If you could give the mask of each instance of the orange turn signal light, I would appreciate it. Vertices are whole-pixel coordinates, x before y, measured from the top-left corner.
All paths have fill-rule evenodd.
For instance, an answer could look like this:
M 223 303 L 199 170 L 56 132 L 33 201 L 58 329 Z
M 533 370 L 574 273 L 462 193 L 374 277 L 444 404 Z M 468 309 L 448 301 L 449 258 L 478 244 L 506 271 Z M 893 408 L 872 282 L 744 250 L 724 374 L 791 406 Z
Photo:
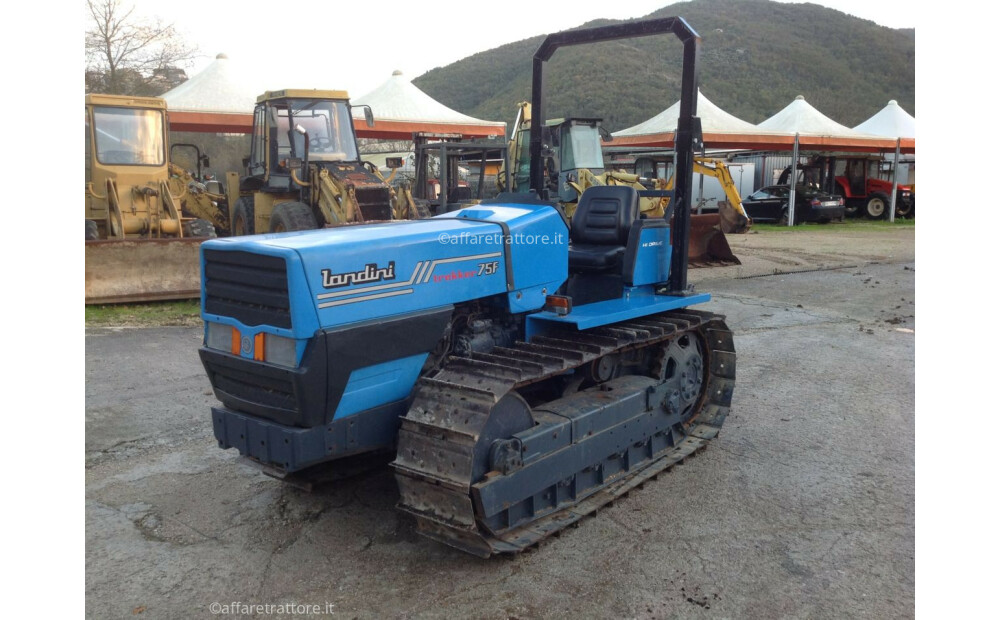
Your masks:
M 254 340 L 254 354 L 253 359 L 257 361 L 264 361 L 265 357 L 265 334 L 262 332 L 255 335 Z
M 572 297 L 555 295 L 548 295 L 545 300 L 544 310 L 560 315 L 566 315 L 570 313 L 572 309 Z

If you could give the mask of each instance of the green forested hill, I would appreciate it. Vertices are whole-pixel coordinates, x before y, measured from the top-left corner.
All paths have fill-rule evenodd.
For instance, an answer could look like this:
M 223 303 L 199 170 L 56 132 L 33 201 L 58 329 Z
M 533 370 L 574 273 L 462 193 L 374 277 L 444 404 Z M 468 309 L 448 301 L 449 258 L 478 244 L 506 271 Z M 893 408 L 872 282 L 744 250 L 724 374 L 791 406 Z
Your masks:
M 860 124 L 894 98 L 909 113 L 915 114 L 915 34 L 913 29 L 895 30 L 818 5 L 777 3 L 766 0 L 698 0 L 670 4 L 646 17 L 682 16 L 703 39 L 700 80 L 702 93 L 725 110 L 749 122 L 758 123 L 777 112 L 799 95 L 823 113 L 848 127 Z M 569 115 L 602 117 L 612 132 L 642 122 L 675 102 L 679 98 L 681 45 L 670 35 L 559 49 L 546 67 L 549 118 Z M 531 57 L 544 37 L 536 37 L 496 48 L 430 71 L 414 80 L 414 84 L 445 105 L 479 118 L 512 122 L 517 101 L 530 100 Z M 611 23 L 615 20 L 602 20 L 566 27 L 589 27 Z

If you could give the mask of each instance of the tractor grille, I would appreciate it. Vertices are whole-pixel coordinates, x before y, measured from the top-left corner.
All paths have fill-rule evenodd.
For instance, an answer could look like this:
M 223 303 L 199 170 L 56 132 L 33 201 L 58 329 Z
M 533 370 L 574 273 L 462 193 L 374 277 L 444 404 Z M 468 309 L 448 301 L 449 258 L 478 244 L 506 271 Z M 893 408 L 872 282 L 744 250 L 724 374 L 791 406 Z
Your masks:
M 366 221 L 391 220 L 392 216 L 389 188 L 385 187 L 372 187 L 368 188 L 356 188 L 355 195 L 362 213 Z
M 249 368 L 245 369 L 232 368 L 217 364 L 211 364 L 214 382 L 214 387 L 228 394 L 236 396 L 244 401 L 271 409 L 287 411 L 294 411 L 298 408 L 294 393 L 294 388 L 290 376 L 282 377 L 267 376 L 257 373 L 248 372 Z
M 204 250 L 205 264 L 204 284 L 205 294 L 205 312 L 234 318 L 248 326 L 265 325 L 290 328 L 291 322 L 286 266 L 284 259 L 238 251 Z

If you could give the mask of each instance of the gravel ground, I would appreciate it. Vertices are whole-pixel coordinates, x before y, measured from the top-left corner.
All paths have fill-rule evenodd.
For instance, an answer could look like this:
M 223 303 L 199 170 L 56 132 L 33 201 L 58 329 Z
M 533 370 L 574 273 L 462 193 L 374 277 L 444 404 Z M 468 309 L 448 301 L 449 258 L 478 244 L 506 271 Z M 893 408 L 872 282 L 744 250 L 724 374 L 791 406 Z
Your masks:
M 349 618 L 413 617 L 880 618 L 914 616 L 914 228 L 854 231 L 832 226 L 734 236 L 730 241 L 743 266 L 693 270 L 689 279 L 714 298 L 706 308 L 726 314 L 737 339 L 738 377 L 732 412 L 720 437 L 696 458 L 534 551 L 515 557 L 483 561 L 417 536 L 412 520 L 394 510 L 398 491 L 386 467 L 306 493 L 264 476 L 233 451 L 217 449 L 207 410 L 216 402 L 197 356 L 200 328 L 89 328 L 86 333 L 86 612 L 90 618 L 188 618 L 213 616 L 299 617 L 303 608 L 274 612 L 231 604 L 315 605 L 316 615 Z

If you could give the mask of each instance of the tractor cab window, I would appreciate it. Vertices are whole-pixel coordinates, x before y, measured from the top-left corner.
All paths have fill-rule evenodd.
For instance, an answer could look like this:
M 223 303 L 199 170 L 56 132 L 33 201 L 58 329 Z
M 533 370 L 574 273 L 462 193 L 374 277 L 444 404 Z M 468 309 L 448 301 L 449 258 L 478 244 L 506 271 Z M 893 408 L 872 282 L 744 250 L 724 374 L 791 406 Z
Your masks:
M 95 147 L 97 159 L 100 163 L 110 165 L 146 165 L 159 166 L 165 163 L 164 132 L 164 119 L 161 110 L 108 107 L 95 107 L 93 112 Z
M 860 159 L 851 159 L 848 164 L 846 173 L 850 186 L 851 192 L 858 195 L 865 195 L 866 175 L 867 169 L 865 161 Z
M 276 114 L 278 157 L 279 161 L 291 157 L 301 158 L 305 156 L 305 139 L 309 141 L 308 155 L 311 161 L 355 161 L 359 159 L 354 138 L 352 118 L 346 102 L 325 100 L 291 100 L 286 103 L 273 105 Z M 305 137 L 295 129 L 300 125 L 306 132 Z
M 583 168 L 593 169 L 600 169 L 604 167 L 602 154 L 600 133 L 596 127 L 582 124 L 571 124 L 562 127 L 563 158 L 561 164 L 562 171 L 566 171 Z

